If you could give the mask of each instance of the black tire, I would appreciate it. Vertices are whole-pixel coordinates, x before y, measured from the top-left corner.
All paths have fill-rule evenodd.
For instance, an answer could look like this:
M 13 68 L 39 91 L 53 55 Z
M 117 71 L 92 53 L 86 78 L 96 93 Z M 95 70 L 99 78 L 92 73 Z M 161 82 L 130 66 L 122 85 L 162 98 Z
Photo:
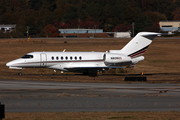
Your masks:
M 22 75 L 21 71 L 20 73 L 19 71 L 18 75 Z

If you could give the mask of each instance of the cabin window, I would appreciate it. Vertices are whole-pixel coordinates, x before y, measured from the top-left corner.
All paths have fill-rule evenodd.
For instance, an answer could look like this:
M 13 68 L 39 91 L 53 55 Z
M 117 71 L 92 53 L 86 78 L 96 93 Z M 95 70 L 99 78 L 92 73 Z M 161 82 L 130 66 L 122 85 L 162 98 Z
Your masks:
M 68 57 L 66 55 L 66 60 L 68 60 Z
M 61 55 L 61 60 L 63 60 L 63 57 Z
M 30 59 L 33 58 L 33 55 L 24 55 L 24 56 L 20 58 Z
M 77 57 L 75 57 L 75 60 L 77 60 Z
M 72 60 L 73 58 L 71 55 L 70 59 Z
M 52 55 L 52 60 L 54 60 L 54 57 Z
M 57 61 L 59 58 L 60 57 L 56 57 Z
M 82 60 L 82 57 L 80 55 L 79 59 Z

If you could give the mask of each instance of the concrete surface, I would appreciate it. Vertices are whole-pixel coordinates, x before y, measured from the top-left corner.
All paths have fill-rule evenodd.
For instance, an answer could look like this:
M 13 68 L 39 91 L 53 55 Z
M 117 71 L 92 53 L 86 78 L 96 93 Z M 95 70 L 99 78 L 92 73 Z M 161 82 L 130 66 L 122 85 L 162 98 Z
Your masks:
M 5 111 L 8 112 L 69 112 L 92 111 L 180 111 L 180 84 L 167 84 L 163 83 L 159 84 L 152 84 L 140 83 L 130 84 L 108 83 L 80 83 L 64 82 L 42 81 L 31 81 L 9 80 L 0 80 L 0 102 L 5 105 Z

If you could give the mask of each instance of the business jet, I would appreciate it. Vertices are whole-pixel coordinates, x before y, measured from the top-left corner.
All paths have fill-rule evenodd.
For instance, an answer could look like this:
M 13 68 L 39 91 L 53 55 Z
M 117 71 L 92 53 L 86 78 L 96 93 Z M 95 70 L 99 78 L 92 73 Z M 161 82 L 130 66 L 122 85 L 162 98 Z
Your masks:
M 22 57 L 20 58 L 7 63 L 6 66 L 7 66 L 11 69 L 18 69 L 20 70 L 24 68 L 46 68 L 68 72 L 78 72 L 82 73 L 87 74 L 90 76 L 97 76 L 97 73 L 108 69 L 119 68 L 124 68 L 133 67 L 139 62 L 144 60 L 145 59 L 143 55 L 143 54 L 156 36 L 161 36 L 162 34 L 163 33 L 145 32 L 140 32 L 126 45 L 120 50 L 109 50 L 109 52 L 65 52 L 65 50 L 62 52 L 34 52 L 28 53 Z M 21 71 L 19 71 L 18 75 L 22 75 Z

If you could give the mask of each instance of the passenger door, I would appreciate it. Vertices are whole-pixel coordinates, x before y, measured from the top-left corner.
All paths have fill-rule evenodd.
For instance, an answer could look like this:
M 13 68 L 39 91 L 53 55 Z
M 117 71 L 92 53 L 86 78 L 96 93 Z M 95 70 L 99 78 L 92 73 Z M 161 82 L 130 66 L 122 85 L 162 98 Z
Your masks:
M 42 66 L 42 67 L 47 65 L 46 60 L 47 62 L 47 55 L 45 53 L 41 53 L 40 56 L 40 66 Z

